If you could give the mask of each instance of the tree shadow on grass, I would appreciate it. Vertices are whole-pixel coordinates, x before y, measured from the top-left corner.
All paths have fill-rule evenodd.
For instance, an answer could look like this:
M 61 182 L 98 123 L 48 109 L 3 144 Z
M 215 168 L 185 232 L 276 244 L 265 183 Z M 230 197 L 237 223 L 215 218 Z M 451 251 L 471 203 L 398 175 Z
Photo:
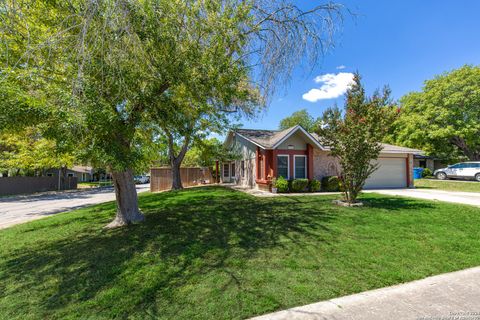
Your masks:
M 27 291 L 37 295 L 38 304 L 34 308 L 40 308 L 44 316 L 65 312 L 63 308 L 76 304 L 85 312 L 93 316 L 97 313 L 110 317 L 125 317 L 139 310 L 147 309 L 157 315 L 163 311 L 157 308 L 159 299 L 165 305 L 176 303 L 175 298 L 182 287 L 213 271 L 224 270 L 231 278 L 231 284 L 240 285 L 239 281 L 227 267 L 228 261 L 234 259 L 241 264 L 261 250 L 284 246 L 283 238 L 294 242 L 307 237 L 314 237 L 318 240 L 318 233 L 329 232 L 328 223 L 335 216 L 327 206 L 313 206 L 309 201 L 301 202 L 285 199 L 258 199 L 233 190 L 215 187 L 207 187 L 181 191 L 141 196 L 141 208 L 147 218 L 145 223 L 119 229 L 87 232 L 53 241 L 43 240 L 31 247 L 26 247 L 3 256 L 4 261 L 0 263 L 0 282 L 14 284 L 10 295 Z
M 369 194 L 367 195 L 363 194 L 359 200 L 364 203 L 366 209 L 370 208 L 381 209 L 385 209 L 391 211 L 400 211 L 404 212 L 413 211 L 418 211 L 421 209 L 432 209 L 436 207 L 435 203 L 427 200 L 420 200 L 406 197 L 396 196 L 377 196 L 379 195 L 372 196 Z

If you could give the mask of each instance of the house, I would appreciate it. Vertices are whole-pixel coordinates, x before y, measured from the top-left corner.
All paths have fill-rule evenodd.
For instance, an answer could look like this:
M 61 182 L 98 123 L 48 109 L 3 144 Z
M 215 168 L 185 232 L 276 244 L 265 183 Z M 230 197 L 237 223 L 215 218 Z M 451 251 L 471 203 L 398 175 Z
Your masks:
M 72 168 L 68 168 L 66 171 L 66 176 L 69 177 L 76 177 L 78 182 L 89 182 L 94 180 L 94 171 L 92 167 L 88 166 L 73 166 Z M 49 169 L 46 173 L 47 176 L 53 176 L 58 177 L 60 169 Z
M 328 147 L 321 145 L 316 134 L 308 132 L 299 125 L 285 130 L 262 130 L 240 129 L 229 132 L 225 141 L 225 146 L 232 149 L 238 156 L 238 160 L 226 161 L 221 164 L 221 181 L 233 183 L 252 188 L 268 189 L 270 180 L 274 177 L 282 176 L 288 179 L 302 178 L 317 179 L 338 174 L 338 161 L 329 155 L 330 151 Z M 365 188 L 396 188 L 413 187 L 413 155 L 422 151 L 383 143 L 383 149 L 377 161 L 380 166 L 366 182 Z
M 414 154 L 414 167 L 428 168 L 429 169 L 433 172 L 438 169 L 447 167 L 448 163 L 445 162 L 438 158 L 421 154 Z

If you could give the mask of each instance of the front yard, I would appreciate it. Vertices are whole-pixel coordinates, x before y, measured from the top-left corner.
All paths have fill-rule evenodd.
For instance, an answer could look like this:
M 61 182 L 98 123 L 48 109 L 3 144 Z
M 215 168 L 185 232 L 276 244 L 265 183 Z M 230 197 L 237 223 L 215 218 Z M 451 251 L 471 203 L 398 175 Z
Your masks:
M 243 318 L 286 308 L 474 266 L 480 265 L 480 209 L 475 207 L 369 194 L 362 196 L 366 206 L 362 208 L 344 208 L 331 205 L 332 196 L 258 198 L 236 191 L 219 187 L 201 187 L 178 192 L 140 195 L 141 207 L 147 218 L 146 223 L 127 228 L 107 231 L 101 228 L 113 218 L 115 210 L 113 202 L 54 216 L 0 231 L 0 319 L 124 318 L 217 319 Z
M 480 192 L 480 183 L 475 181 L 450 180 L 445 180 L 439 181 L 441 180 L 427 179 L 418 179 L 414 181 L 415 188 L 434 189 L 450 191 L 473 192 Z

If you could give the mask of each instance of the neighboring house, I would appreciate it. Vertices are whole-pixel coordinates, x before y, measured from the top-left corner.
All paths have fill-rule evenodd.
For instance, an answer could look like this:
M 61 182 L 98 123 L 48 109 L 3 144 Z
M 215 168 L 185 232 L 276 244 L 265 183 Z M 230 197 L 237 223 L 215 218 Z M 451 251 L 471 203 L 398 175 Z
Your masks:
M 429 168 L 432 172 L 438 169 L 446 167 L 448 164 L 440 159 L 434 157 L 422 155 L 423 154 L 414 154 L 414 167 Z
M 67 169 L 66 173 L 67 177 L 76 177 L 78 182 L 89 182 L 94 180 L 94 174 L 93 176 L 94 171 L 92 167 L 86 166 L 74 166 L 71 168 Z M 60 170 L 61 169 L 49 169 L 46 173 L 47 176 L 53 176 L 58 177 Z
M 274 177 L 282 176 L 288 179 L 302 178 L 317 179 L 338 174 L 338 161 L 333 157 L 329 156 L 330 152 L 328 147 L 321 145 L 316 134 L 309 133 L 300 126 L 296 126 L 282 131 L 272 130 L 260 130 L 240 129 L 229 132 L 224 145 L 238 153 L 238 160 L 221 163 L 221 181 L 234 183 L 253 188 L 268 189 L 270 180 Z M 394 188 L 413 187 L 413 155 L 422 151 L 393 145 L 383 144 L 383 150 L 377 160 L 380 166 L 366 182 L 365 188 Z

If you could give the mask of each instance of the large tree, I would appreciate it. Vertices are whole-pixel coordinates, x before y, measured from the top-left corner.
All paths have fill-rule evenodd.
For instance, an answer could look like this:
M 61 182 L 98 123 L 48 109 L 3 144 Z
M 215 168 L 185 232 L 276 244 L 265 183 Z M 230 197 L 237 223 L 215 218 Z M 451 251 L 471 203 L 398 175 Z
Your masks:
M 361 83 L 359 74 L 355 74 L 354 83 L 347 91 L 344 109 L 334 108 L 326 110 L 319 125 L 316 130 L 323 144 L 331 148 L 330 155 L 338 159 L 340 167 L 339 174 L 345 201 L 351 204 L 356 202 L 357 198 L 363 187 L 366 180 L 379 166 L 375 161 L 378 157 L 382 149 L 381 143 L 388 131 L 395 115 L 390 97 L 390 91 L 386 86 L 381 93 L 378 89 L 371 97 L 367 96 Z
M 302 109 L 295 112 L 291 115 L 282 119 L 280 122 L 279 129 L 282 130 L 298 125 L 302 126 L 306 130 L 312 133 L 315 128 L 316 124 L 316 120 L 310 115 L 306 109 Z
M 412 92 L 401 98 L 400 116 L 394 124 L 393 130 L 389 137 L 390 141 L 407 146 L 421 149 L 429 154 L 452 160 L 461 158 L 480 161 L 480 67 L 467 65 L 461 68 L 440 75 L 431 80 L 426 81 L 421 92 Z
M 145 149 L 158 134 L 157 127 L 165 128 L 177 119 L 185 119 L 189 114 L 200 115 L 205 108 L 221 112 L 235 102 L 251 101 L 251 94 L 241 95 L 239 89 L 247 87 L 259 92 L 262 97 L 268 97 L 278 84 L 283 84 L 288 80 L 293 68 L 309 54 L 312 62 L 330 45 L 341 7 L 331 3 L 303 11 L 288 1 L 229 1 L 131 0 L 125 0 L 17 1 L 10 0 L 3 3 L 0 22 L 2 30 L 2 56 L 6 57 L 11 51 L 18 51 L 18 59 L 5 59 L 7 69 L 28 71 L 40 79 L 33 88 L 22 88 L 24 92 L 50 93 L 38 96 L 48 97 L 48 105 L 53 106 L 56 114 L 64 114 L 64 122 L 46 131 L 61 141 L 74 141 L 92 162 L 103 164 L 111 170 L 114 182 L 118 211 L 115 219 L 109 226 L 120 226 L 143 220 L 143 216 L 139 209 L 132 173 L 138 164 L 145 162 Z M 170 112 L 177 105 L 180 115 Z M 196 123 L 186 129 L 196 128 Z

